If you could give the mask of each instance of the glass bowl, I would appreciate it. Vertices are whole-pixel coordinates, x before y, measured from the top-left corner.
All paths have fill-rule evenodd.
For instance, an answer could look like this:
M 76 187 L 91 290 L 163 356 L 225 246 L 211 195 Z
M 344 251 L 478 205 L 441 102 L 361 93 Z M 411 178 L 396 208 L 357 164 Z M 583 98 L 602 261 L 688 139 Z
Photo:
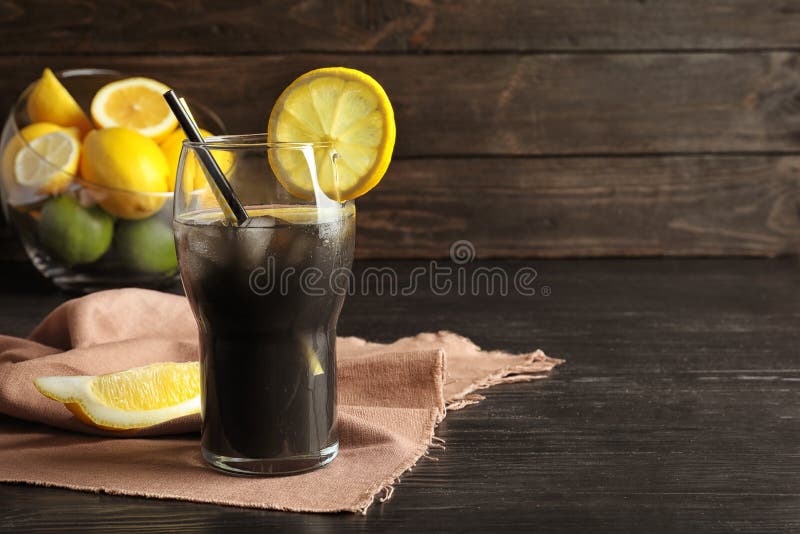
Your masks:
M 0 193 L 4 215 L 15 230 L 31 262 L 45 277 L 64 290 L 82 292 L 129 286 L 160 288 L 175 285 L 179 277 L 172 230 L 173 192 L 147 193 L 106 187 L 88 182 L 79 176 L 69 175 L 70 184 L 64 192 L 53 196 L 19 184 L 16 179 L 13 160 L 20 150 L 28 150 L 41 160 L 40 165 L 51 166 L 46 154 L 37 154 L 19 132 L 31 122 L 26 109 L 28 97 L 34 87 L 35 81 L 19 96 L 6 121 L 0 139 L 0 153 L 2 160 L 0 171 Z M 84 110 L 88 110 L 93 96 L 100 88 L 108 83 L 128 76 L 116 71 L 97 69 L 78 69 L 59 72 L 57 76 Z M 226 133 L 223 123 L 212 111 L 189 98 L 193 116 L 201 127 L 218 135 Z M 174 180 L 175 169 L 171 169 L 170 180 Z

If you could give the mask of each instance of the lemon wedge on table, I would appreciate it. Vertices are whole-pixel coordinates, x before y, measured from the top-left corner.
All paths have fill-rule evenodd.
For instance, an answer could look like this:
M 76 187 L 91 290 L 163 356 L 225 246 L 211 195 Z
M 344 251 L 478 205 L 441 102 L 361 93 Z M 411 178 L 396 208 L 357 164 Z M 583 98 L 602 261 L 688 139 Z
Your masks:
M 57 78 L 50 68 L 45 68 L 41 77 L 36 83 L 28 98 L 27 107 L 28 114 L 32 122 L 49 122 L 64 127 L 77 127 L 82 137 L 93 127 L 86 115 L 72 96 Z
M 35 380 L 35 387 L 44 395 L 63 404 L 84 423 L 104 429 L 121 430 L 147 427 L 200 411 L 200 377 L 198 362 L 176 363 L 159 363 L 110 374 L 95 376 L 58 376 L 40 377 Z
M 112 82 L 104 86 L 95 95 L 91 104 L 91 116 L 99 128 L 124 127 L 132 129 L 159 142 L 168 137 L 178 127 L 178 122 L 163 98 L 163 94 L 170 89 L 167 85 L 153 79 L 141 77 L 132 77 Z
M 200 368 L 198 362 L 162 362 L 109 374 L 93 376 L 51 376 L 35 378 L 34 384 L 38 391 L 49 398 L 62 403 L 80 420 L 88 425 L 110 430 L 124 430 L 148 427 L 191 414 L 199 413 L 201 408 L 200 389 Z M 312 377 L 325 374 L 316 353 L 307 346 L 306 356 Z
M 14 174 L 16 182 L 21 186 L 31 188 L 42 194 L 56 194 L 66 189 L 72 181 L 77 171 L 80 157 L 80 144 L 75 135 L 67 131 L 59 130 L 38 137 L 29 142 L 29 146 L 19 150 L 15 157 L 14 164 Z
M 390 163 L 396 135 L 393 109 L 384 89 L 370 76 L 357 70 L 341 67 L 315 69 L 299 77 L 283 91 L 272 110 L 269 120 L 268 141 L 327 143 L 327 147 L 315 149 L 314 155 L 320 188 L 328 197 L 341 201 L 354 199 L 366 193 L 380 182 Z M 276 176 L 290 193 L 301 198 L 314 198 L 314 189 L 305 156 L 300 150 L 270 151 L 270 162 Z M 335 153 L 335 167 L 331 159 Z

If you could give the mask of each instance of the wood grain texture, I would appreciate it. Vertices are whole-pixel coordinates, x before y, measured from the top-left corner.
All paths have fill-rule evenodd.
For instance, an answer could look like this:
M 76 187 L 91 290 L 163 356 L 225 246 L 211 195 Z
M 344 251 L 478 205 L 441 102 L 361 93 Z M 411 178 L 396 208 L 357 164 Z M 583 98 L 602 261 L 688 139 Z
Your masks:
M 255 0 L 183 2 L 175 0 L 108 1 L 66 0 L 8 0 L 0 4 L 0 53 L 52 53 L 58 50 L 81 54 L 109 53 L 258 53 L 308 51 L 389 52 L 444 51 L 558 51 L 669 49 L 799 48 L 800 44 L 797 27 L 800 22 L 800 5 L 793 1 L 764 0 L 677 0 L 649 2 L 637 0 L 539 0 L 534 3 L 525 0 L 403 1 L 351 0 L 340 2 L 321 0 L 260 2 Z
M 298 75 L 315 67 L 338 64 L 358 68 L 374 75 L 386 89 L 395 107 L 398 130 L 395 157 L 458 155 L 470 157 L 492 155 L 697 153 L 712 152 L 798 152 L 800 129 L 800 57 L 794 53 L 705 54 L 549 55 L 524 56 L 510 55 L 349 56 L 335 55 L 143 57 L 98 56 L 0 57 L 0 70 L 8 74 L 0 80 L 0 104 L 7 109 L 17 94 L 47 66 L 58 68 L 101 66 L 156 77 L 209 105 L 224 118 L 231 130 L 239 132 L 264 131 L 270 109 L 281 90 Z
M 479 257 L 565 257 L 569 256 L 724 255 L 770 256 L 800 252 L 800 156 L 694 156 L 684 157 L 474 158 L 396 160 L 379 186 L 358 201 L 357 258 L 447 258 L 451 244 L 459 240 L 470 240 Z M 23 260 L 26 256 L 8 231 L 0 247 L 2 258 Z
M 800 159 L 796 157 L 653 157 L 641 158 L 450 159 L 407 160 L 394 162 L 382 184 L 358 202 L 357 254 L 361 257 L 447 257 L 452 242 L 464 239 L 471 241 L 479 257 L 543 257 L 635 255 L 773 255 L 800 251 Z
M 342 64 L 372 73 L 386 87 L 395 108 L 399 133 L 393 163 L 383 185 L 360 202 L 359 257 L 445 257 L 452 241 L 469 238 L 483 257 L 537 257 L 613 255 L 776 255 L 798 251 L 797 156 L 800 152 L 800 32 L 800 1 L 727 0 L 651 2 L 622 0 L 466 1 L 326 2 L 321 0 L 261 2 L 89 1 L 13 0 L 0 4 L 0 109 L 8 109 L 18 93 L 44 68 L 108 67 L 161 79 L 216 110 L 234 132 L 263 131 L 273 101 L 290 80 L 313 67 Z M 18 246 L 2 246 L 0 257 L 21 258 Z
M 423 461 L 402 478 L 391 501 L 371 508 L 367 516 L 281 513 L 0 484 L 0 524 L 8 531 L 106 531 L 191 532 L 263 530 L 325 532 L 431 531 L 440 532 L 634 532 L 669 533 L 673 532 L 748 533 L 796 532 L 800 527 L 800 428 L 795 417 L 800 406 L 797 362 L 800 268 L 796 260 L 671 260 L 558 260 L 482 262 L 510 273 L 526 265 L 539 270 L 536 287 L 551 286 L 551 296 L 437 296 L 424 289 L 409 297 L 358 295 L 346 299 L 339 332 L 383 341 L 442 327 L 470 336 L 483 347 L 519 351 L 539 347 L 568 361 L 545 381 L 492 388 L 482 404 L 449 414 L 437 433 L 447 440 L 447 450 L 435 453 L 438 462 Z M 0 273 L 0 333 L 23 335 L 64 296 L 46 292 L 27 274 L 1 266 Z M 357 266 L 391 266 L 405 279 L 421 262 L 367 262 Z

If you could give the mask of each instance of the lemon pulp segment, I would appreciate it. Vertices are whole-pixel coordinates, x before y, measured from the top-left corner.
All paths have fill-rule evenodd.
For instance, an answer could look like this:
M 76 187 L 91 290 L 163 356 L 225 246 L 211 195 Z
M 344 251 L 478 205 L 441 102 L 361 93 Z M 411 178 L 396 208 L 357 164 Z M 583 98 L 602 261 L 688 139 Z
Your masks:
M 353 69 L 335 67 L 314 70 L 298 78 L 282 93 L 271 112 L 268 128 L 268 140 L 280 142 L 310 142 L 320 144 L 313 149 L 314 165 L 320 188 L 328 197 L 340 201 L 353 199 L 363 195 L 378 184 L 389 166 L 396 136 L 393 108 L 383 88 L 367 74 Z M 314 198 L 314 188 L 307 155 L 301 150 L 277 149 L 270 151 L 270 162 L 277 177 L 290 193 L 302 198 Z

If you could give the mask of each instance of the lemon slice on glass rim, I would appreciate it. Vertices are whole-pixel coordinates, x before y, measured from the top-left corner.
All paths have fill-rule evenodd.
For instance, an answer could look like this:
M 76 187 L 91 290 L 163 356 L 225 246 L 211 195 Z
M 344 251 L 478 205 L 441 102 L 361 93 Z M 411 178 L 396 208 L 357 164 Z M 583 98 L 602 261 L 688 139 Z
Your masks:
M 379 183 L 390 163 L 396 135 L 393 109 L 384 89 L 370 76 L 357 70 L 341 67 L 332 67 L 313 70 L 299 77 L 283 91 L 272 110 L 268 126 L 268 142 L 312 142 L 321 144 L 313 149 L 319 186 L 328 197 L 338 201 L 350 200 L 363 195 Z M 291 194 L 304 199 L 314 198 L 314 189 L 305 154 L 299 150 L 270 151 L 269 160 L 276 177 Z

